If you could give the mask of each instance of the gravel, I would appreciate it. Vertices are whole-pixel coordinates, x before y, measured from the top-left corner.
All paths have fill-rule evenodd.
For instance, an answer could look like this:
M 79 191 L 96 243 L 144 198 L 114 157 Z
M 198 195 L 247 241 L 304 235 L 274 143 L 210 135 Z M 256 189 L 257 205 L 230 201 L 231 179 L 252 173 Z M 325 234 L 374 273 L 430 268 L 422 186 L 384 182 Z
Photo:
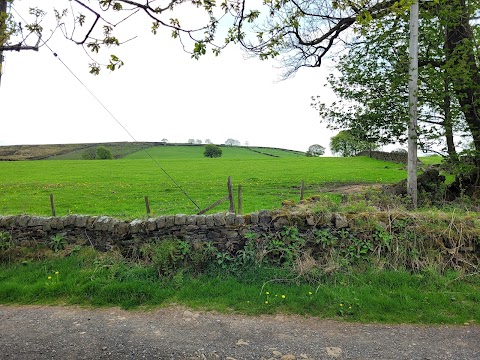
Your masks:
M 453 326 L 435 326 L 360 324 L 297 316 L 261 316 L 255 317 L 219 314 L 214 312 L 199 312 L 175 306 L 156 310 L 126 311 L 115 308 L 89 309 L 76 307 L 40 306 L 0 306 L 0 359 L 190 359 L 222 359 L 229 360 L 252 359 L 278 359 L 282 360 L 315 359 L 480 359 L 480 327 L 475 325 Z

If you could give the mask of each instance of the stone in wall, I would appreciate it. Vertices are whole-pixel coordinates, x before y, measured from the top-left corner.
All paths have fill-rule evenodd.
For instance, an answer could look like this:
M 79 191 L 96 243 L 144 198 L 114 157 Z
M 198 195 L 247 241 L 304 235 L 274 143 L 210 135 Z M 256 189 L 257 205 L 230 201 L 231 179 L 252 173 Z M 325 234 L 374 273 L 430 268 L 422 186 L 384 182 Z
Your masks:
M 166 224 L 166 221 L 165 216 L 159 216 L 156 221 L 157 227 L 157 229 L 161 229 L 165 228 Z
M 174 225 L 185 225 L 186 223 L 187 216 L 184 214 L 179 214 L 174 216 Z
M 174 226 L 174 216 L 166 216 L 165 219 L 165 224 L 166 222 L 165 226 L 166 228 L 170 228 Z

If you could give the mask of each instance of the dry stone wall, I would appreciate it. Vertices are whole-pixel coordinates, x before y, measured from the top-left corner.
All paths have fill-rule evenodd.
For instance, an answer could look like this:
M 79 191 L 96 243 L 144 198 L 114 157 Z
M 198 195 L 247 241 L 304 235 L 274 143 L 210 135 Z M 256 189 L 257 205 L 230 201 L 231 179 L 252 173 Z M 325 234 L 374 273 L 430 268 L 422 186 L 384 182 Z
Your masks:
M 297 225 L 301 231 L 307 231 L 318 224 L 318 219 L 314 219 L 313 215 L 291 213 L 287 214 L 277 211 L 262 211 L 243 216 L 232 213 L 221 213 L 206 215 L 186 215 L 182 214 L 129 221 L 125 221 L 105 216 L 93 216 L 71 215 L 63 217 L 43 217 L 22 215 L 16 216 L 0 216 L 0 231 L 9 232 L 17 244 L 48 243 L 53 235 L 62 235 L 71 244 L 92 245 L 97 249 L 104 251 L 117 247 L 126 247 L 160 239 L 171 238 L 194 242 L 212 241 L 220 248 L 228 248 L 244 242 L 244 236 L 246 232 L 268 233 L 279 230 L 288 225 Z M 325 222 L 341 227 L 348 225 L 340 215 L 335 215 Z
M 387 161 L 406 164 L 408 161 L 408 154 L 406 153 L 400 152 L 396 152 L 368 151 L 364 151 L 356 155 L 359 156 L 370 156 L 378 160 Z

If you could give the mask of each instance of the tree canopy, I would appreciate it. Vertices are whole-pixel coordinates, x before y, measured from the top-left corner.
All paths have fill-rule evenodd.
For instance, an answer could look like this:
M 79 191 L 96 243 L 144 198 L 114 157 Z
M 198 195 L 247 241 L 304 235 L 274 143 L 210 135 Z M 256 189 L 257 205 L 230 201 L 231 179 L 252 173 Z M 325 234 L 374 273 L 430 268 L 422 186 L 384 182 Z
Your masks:
M 241 145 L 240 141 L 235 139 L 230 138 L 225 141 L 225 145 L 234 146 L 239 146 Z
M 363 151 L 369 150 L 373 150 L 378 148 L 377 144 L 364 140 L 360 139 L 356 137 L 353 131 L 349 130 L 343 130 L 336 135 L 331 138 L 330 143 L 330 149 L 333 154 L 338 154 L 343 157 L 347 157 L 354 156 Z
M 361 37 L 347 45 L 348 54 L 342 56 L 337 66 L 340 75 L 330 75 L 329 83 L 340 100 L 330 105 L 323 103 L 321 98 L 314 99 L 314 105 L 319 111 L 321 117 L 334 129 L 348 128 L 365 137 L 375 139 L 381 143 L 402 142 L 406 141 L 406 128 L 408 121 L 408 37 L 408 16 L 400 14 L 395 16 L 395 21 L 373 20 L 363 28 Z M 425 6 L 420 13 L 421 17 L 419 56 L 420 89 L 418 94 L 419 102 L 419 143 L 426 151 L 433 145 L 442 145 L 448 154 L 455 154 L 454 133 L 459 136 L 466 135 L 465 128 L 469 128 L 473 131 L 466 132 L 473 136 L 476 120 L 472 117 L 468 122 L 465 113 L 469 106 L 462 107 L 459 99 L 465 95 L 455 89 L 454 79 L 460 75 L 452 76 L 452 71 L 458 71 L 448 63 L 449 53 L 446 45 L 451 40 L 445 35 L 449 24 L 441 21 L 442 15 L 440 6 Z M 477 86 L 470 82 L 468 75 L 464 74 L 466 81 L 472 85 L 470 91 L 476 91 Z
M 216 158 L 222 156 L 222 149 L 219 147 L 213 144 L 207 144 L 206 146 L 205 144 L 204 157 Z
M 310 146 L 309 147 L 307 153 L 306 151 L 306 156 L 319 156 L 324 155 L 325 151 L 325 148 L 322 146 L 318 144 L 314 144 Z

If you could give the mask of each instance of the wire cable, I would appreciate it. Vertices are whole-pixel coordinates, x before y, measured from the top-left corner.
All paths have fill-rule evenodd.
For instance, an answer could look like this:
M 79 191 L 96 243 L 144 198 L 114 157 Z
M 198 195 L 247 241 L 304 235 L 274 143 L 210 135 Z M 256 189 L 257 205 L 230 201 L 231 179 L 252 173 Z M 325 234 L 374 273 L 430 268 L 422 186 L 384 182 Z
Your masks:
M 105 110 L 114 120 L 130 137 L 135 143 L 139 143 L 135 138 L 130 132 L 101 101 L 84 83 L 67 65 L 51 48 L 45 41 L 41 39 L 41 41 L 63 65 L 80 83 L 90 94 Z M 162 171 L 172 182 L 195 206 L 199 210 L 201 209 L 197 204 L 188 194 L 162 166 L 151 154 L 146 151 L 146 149 L 142 149 L 145 153 Z M 25 19 L 19 14 L 12 5 L 12 8 L 22 20 L 26 23 Z

